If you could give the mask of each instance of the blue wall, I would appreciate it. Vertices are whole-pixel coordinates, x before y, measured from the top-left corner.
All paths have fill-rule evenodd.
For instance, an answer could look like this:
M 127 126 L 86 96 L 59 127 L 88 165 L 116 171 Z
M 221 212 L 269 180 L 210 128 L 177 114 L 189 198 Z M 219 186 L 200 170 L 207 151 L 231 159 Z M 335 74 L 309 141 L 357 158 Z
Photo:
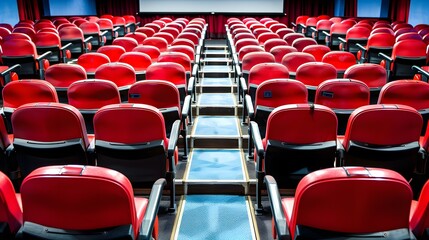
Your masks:
M 358 0 L 357 5 L 358 5 L 357 12 L 357 16 L 360 17 L 380 17 L 381 7 L 381 0 Z
M 19 22 L 19 18 L 17 2 L 16 0 L 0 0 L 0 7 L 1 11 L 0 16 L 0 22 L 3 23 L 9 23 L 13 25 Z
M 96 5 L 95 0 L 45 0 L 44 3 L 44 10 L 46 16 L 77 16 L 96 15 Z
M 428 12 L 429 8 L 429 1 L 427 0 L 411 0 L 410 9 L 409 19 L 408 22 L 413 25 L 419 24 L 420 23 L 424 23 L 429 24 L 429 16 Z

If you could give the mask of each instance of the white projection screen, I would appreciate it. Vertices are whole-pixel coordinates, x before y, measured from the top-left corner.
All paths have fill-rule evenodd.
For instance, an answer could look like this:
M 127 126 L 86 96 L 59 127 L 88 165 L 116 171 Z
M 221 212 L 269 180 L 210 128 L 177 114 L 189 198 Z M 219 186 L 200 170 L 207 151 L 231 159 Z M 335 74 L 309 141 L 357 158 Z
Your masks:
M 280 14 L 284 12 L 283 4 L 284 0 L 139 0 L 139 9 L 141 13 L 153 13 L 151 14 L 160 13 L 212 13 L 210 14 L 219 13 L 251 13 L 266 14 L 271 13 Z

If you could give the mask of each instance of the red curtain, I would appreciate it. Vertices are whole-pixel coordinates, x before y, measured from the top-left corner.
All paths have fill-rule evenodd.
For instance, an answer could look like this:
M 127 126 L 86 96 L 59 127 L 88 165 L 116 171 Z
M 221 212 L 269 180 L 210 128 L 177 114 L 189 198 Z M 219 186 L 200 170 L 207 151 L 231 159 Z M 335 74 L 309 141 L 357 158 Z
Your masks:
M 410 7 L 410 0 L 392 0 L 390 1 L 389 12 L 389 18 L 393 21 L 391 22 L 397 21 L 408 22 L 409 13 Z
M 41 9 L 40 7 L 41 1 L 37 0 L 17 0 L 18 5 L 19 19 L 22 20 L 37 20 L 41 18 Z
M 295 22 L 297 17 L 302 15 L 315 16 L 322 15 L 326 15 L 333 16 L 334 12 L 334 1 L 330 0 L 320 0 L 316 1 L 312 0 L 284 0 L 284 11 L 286 14 L 288 21 L 288 26 L 290 22 Z
M 344 12 L 344 16 L 349 17 L 357 17 L 357 0 L 345 0 Z

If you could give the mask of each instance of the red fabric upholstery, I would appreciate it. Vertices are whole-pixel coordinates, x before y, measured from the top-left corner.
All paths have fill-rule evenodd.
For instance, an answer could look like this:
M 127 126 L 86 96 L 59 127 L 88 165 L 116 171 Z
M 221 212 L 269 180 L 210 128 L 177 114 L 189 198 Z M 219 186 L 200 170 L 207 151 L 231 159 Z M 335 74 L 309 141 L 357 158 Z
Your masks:
M 387 75 L 386 71 L 382 66 L 375 64 L 367 63 L 363 63 L 365 64 L 356 64 L 349 67 L 344 73 L 344 78 L 347 78 L 359 80 L 365 83 L 368 87 L 373 88 L 379 88 L 385 85 L 387 81 Z
M 243 60 L 244 56 L 248 54 L 248 53 L 255 52 L 264 52 L 264 50 L 261 46 L 257 45 L 249 45 L 242 47 L 238 53 L 238 60 L 241 61 Z
M 348 68 L 356 64 L 356 58 L 353 54 L 349 52 L 339 51 L 332 51 L 327 53 L 326 53 L 322 59 L 322 62 L 328 63 L 333 65 L 337 70 L 339 72 L 343 72 Z
M 333 109 L 341 109 L 350 110 L 355 109 L 362 106 L 369 105 L 370 93 L 368 86 L 364 83 L 360 81 L 351 79 L 334 79 L 330 80 L 327 80 L 321 83 L 316 90 L 315 103 L 323 105 L 329 107 Z M 324 93 L 324 92 L 332 94 L 327 97 Z
M 410 80 L 397 80 L 387 83 L 381 90 L 378 103 L 381 104 L 401 104 L 409 106 L 414 108 L 417 110 L 429 109 L 429 83 L 424 82 L 420 81 Z
M 280 39 L 279 35 L 270 31 L 270 32 L 260 34 L 260 36 L 259 34 L 257 38 L 258 40 L 260 45 L 264 45 L 264 44 L 267 40 L 274 39 Z
M 153 35 L 154 33 L 155 35 L 155 30 L 149 27 L 138 27 L 136 30 L 136 32 L 144 33 L 147 37 L 152 37 Z
M 133 67 L 136 73 L 141 72 L 146 70 L 148 66 L 152 64 L 152 61 L 149 55 L 145 53 L 139 52 L 128 52 L 121 55 L 118 61 L 119 62 L 127 63 Z
M 178 52 L 163 52 L 158 58 L 158 62 L 170 62 L 177 63 L 184 67 L 184 68 L 186 72 L 190 72 L 192 69 L 191 60 L 186 54 Z
M 274 57 L 271 53 L 265 52 L 252 52 L 245 55 L 242 60 L 242 71 L 245 72 L 249 72 L 252 67 L 260 63 L 273 63 L 275 62 L 275 58 Z
M 159 110 L 153 106 L 142 104 L 125 103 L 123 104 L 116 104 L 105 106 L 98 111 L 94 117 L 94 131 L 97 140 L 127 144 L 148 142 L 156 140 L 163 140 L 165 148 L 167 148 L 168 144 L 163 116 Z
M 288 28 L 282 28 L 278 29 L 275 33 L 277 33 L 278 34 L 280 38 L 284 39 L 284 36 L 289 33 L 294 33 L 294 31 L 292 29 Z
M 146 38 L 143 42 L 143 45 L 147 45 L 154 46 L 158 48 L 160 52 L 164 52 L 167 48 L 168 47 L 168 43 L 165 39 L 158 37 L 152 37 L 154 36 Z
M 166 108 L 177 107 L 177 109 L 181 109 L 180 104 L 180 95 L 178 90 L 176 86 L 172 83 L 167 81 L 157 80 L 146 80 L 135 83 L 131 86 L 129 91 L 129 95 L 138 94 L 140 98 L 130 98 L 129 101 L 131 103 L 140 103 L 150 105 L 155 107 L 159 109 L 162 108 Z
M 191 61 L 194 61 L 195 59 L 195 54 L 194 47 L 189 46 L 185 45 L 173 45 L 168 47 L 167 52 L 178 52 L 183 53 L 187 55 Z
M 69 87 L 70 84 L 76 81 L 86 79 L 86 72 L 85 70 L 82 66 L 74 64 L 59 63 L 61 64 L 56 64 L 49 67 L 46 71 L 45 76 L 45 80 L 52 84 L 54 87 L 59 88 L 65 88 Z
M 260 63 L 255 65 L 250 69 L 249 74 L 248 81 L 249 85 L 256 85 L 256 86 L 262 83 L 267 80 L 274 79 L 282 78 L 286 79 L 289 78 L 289 72 L 287 68 L 283 65 L 279 63 L 271 62 L 267 62 L 269 63 Z
M 161 53 L 159 49 L 157 47 L 148 45 L 140 45 L 133 49 L 133 52 L 139 52 L 147 54 L 151 57 L 152 62 L 156 62 L 158 58 Z
M 38 56 L 36 49 L 36 47 L 34 43 L 28 40 L 22 39 L 13 39 L 15 40 L 5 41 L 3 42 L 2 47 L 3 52 L 2 56 L 18 57 L 23 56 L 34 56 L 34 58 L 37 58 Z
M 331 51 L 329 47 L 324 45 L 307 45 L 309 46 L 305 46 L 302 50 L 302 52 L 311 54 L 312 55 L 313 55 L 316 61 L 321 62 L 325 54 Z
M 112 45 L 116 45 L 121 46 L 125 49 L 126 52 L 130 52 L 131 51 L 136 47 L 139 45 L 138 41 L 133 38 L 127 37 L 118 37 L 113 40 Z
M 429 227 L 429 217 L 428 213 L 429 209 L 428 210 L 429 202 L 429 182 L 426 182 L 421 191 L 420 196 L 418 200 L 413 202 L 414 209 L 412 209 L 410 216 L 410 227 L 412 230 L 415 236 L 419 238 L 423 236 L 425 229 Z
M 98 79 L 102 79 L 109 80 L 115 83 L 118 87 L 118 88 L 131 85 L 132 84 L 136 82 L 136 74 L 133 67 L 130 65 L 126 63 L 118 62 L 114 62 L 116 63 L 107 63 L 102 65 L 96 69 L 95 74 L 95 78 Z
M 89 145 L 84 121 L 82 116 L 78 110 L 70 105 L 58 103 L 30 103 L 18 107 L 12 115 L 12 123 L 14 130 L 14 137 L 31 141 L 52 142 L 73 139 L 82 139 L 84 146 L 88 147 Z
M 295 237 L 295 230 L 297 225 L 337 232 L 350 233 L 367 233 L 384 231 L 409 227 L 408 219 L 412 198 L 412 191 L 407 181 L 399 174 L 393 171 L 384 169 L 356 167 L 348 167 L 346 168 L 333 168 L 320 170 L 309 174 L 302 179 L 297 188 L 295 195 L 292 212 L 285 210 L 286 218 L 290 219 L 288 224 L 291 237 Z M 292 206 L 290 202 L 283 200 L 283 206 Z M 324 216 L 322 220 L 316 216 Z M 318 199 L 316 205 L 313 199 Z
M 286 41 L 282 39 L 278 38 L 273 38 L 275 39 L 270 39 L 264 42 L 264 48 L 266 52 L 270 52 L 270 51 L 273 47 L 280 46 L 284 46 L 288 45 Z
M 298 51 L 298 52 L 302 52 L 303 49 L 308 46 L 313 45 L 317 45 L 317 41 L 315 39 L 311 38 L 298 38 L 293 41 L 291 46 L 295 47 Z
M 6 108 L 16 108 L 20 106 L 28 103 L 39 102 L 58 102 L 58 99 L 56 91 L 53 85 L 47 81 L 35 80 L 22 80 L 11 82 L 5 86 L 2 93 L 3 97 L 3 106 Z
M 81 110 L 95 110 L 107 105 L 112 104 L 119 104 L 121 101 L 119 91 L 117 87 L 113 82 L 106 80 L 94 79 L 89 80 L 82 80 L 72 83 L 67 91 L 68 101 L 69 104 Z
M 143 214 L 147 206 L 148 202 L 139 200 L 139 206 L 135 203 L 133 191 L 131 184 L 126 177 L 117 171 L 105 168 L 89 166 L 71 165 L 64 166 L 55 166 L 39 168 L 33 172 L 26 178 L 22 184 L 21 191 L 23 207 L 25 210 L 23 217 L 25 221 L 37 223 L 45 226 L 71 230 L 93 230 L 131 224 L 134 231 L 134 237 L 137 237 Z M 137 215 L 136 208 L 140 211 Z
M 281 106 L 275 109 L 270 115 L 267 122 L 267 131 L 264 139 L 278 140 L 276 141 L 285 142 L 289 144 L 308 144 L 329 141 L 336 140 L 337 122 L 337 118 L 334 112 L 329 108 L 321 105 L 299 104 L 290 104 Z M 283 126 L 289 126 L 286 128 Z
M 420 57 L 426 57 L 426 50 L 427 46 L 422 40 L 408 39 L 409 40 L 405 40 L 395 43 L 393 47 L 392 55 L 392 59 L 394 59 L 398 56 L 411 58 Z
M 350 116 L 343 144 L 344 148 L 347 150 L 351 141 L 366 143 L 373 145 L 384 146 L 391 146 L 418 141 L 419 139 L 422 126 L 422 117 L 415 109 L 404 105 L 380 104 L 378 105 L 370 105 L 361 107 L 355 110 Z
M 174 37 L 172 38 L 177 38 L 177 36 L 178 36 L 180 32 L 179 31 L 177 28 L 169 27 L 165 27 L 161 29 L 160 32 L 165 32 L 170 34 Z
M 308 53 L 297 52 L 294 52 L 284 55 L 281 61 L 281 64 L 285 65 L 288 69 L 290 73 L 295 73 L 299 67 L 300 66 L 305 63 L 311 62 L 315 62 L 316 61 L 313 55 L 312 55 Z
M 274 55 L 275 59 L 275 62 L 280 63 L 281 63 L 282 60 L 285 54 L 292 52 L 297 52 L 297 49 L 291 46 L 276 46 L 272 48 L 271 49 L 269 52 Z
M 128 37 L 132 38 L 136 40 L 138 44 L 142 44 L 143 42 L 147 37 L 147 35 L 141 32 L 130 32 L 132 33 L 128 33 L 124 36 L 127 37 Z
M 246 38 L 238 40 L 235 43 L 235 48 L 236 52 L 240 52 L 240 51 L 243 47 L 251 45 L 258 46 L 259 46 L 259 42 L 255 39 L 251 38 Z
M 154 63 L 147 68 L 146 73 L 146 79 L 149 80 L 165 80 L 170 82 L 176 85 L 177 86 L 179 85 L 186 86 L 186 74 L 185 70 L 183 66 L 177 63 L 164 62 L 162 63 Z
M 18 196 L 15 192 L 14 188 L 10 180 L 4 173 L 0 172 L 0 201 L 1 205 L 0 210 L 0 222 L 7 223 L 11 234 L 13 235 L 17 233 L 22 224 L 22 209 L 18 202 Z
M 296 80 L 288 79 L 273 79 L 262 82 L 259 86 L 256 91 L 255 98 L 255 110 L 257 106 L 264 106 L 274 108 L 284 105 L 288 104 L 299 103 L 307 103 L 307 90 L 304 84 Z M 268 91 L 271 92 L 271 96 L 267 97 L 263 94 Z
M 174 40 L 175 39 L 173 35 L 167 32 L 161 32 L 161 31 L 156 33 L 151 37 L 159 37 L 166 40 L 168 45 L 170 45 Z
M 97 51 L 97 53 L 102 53 L 109 57 L 111 63 L 116 62 L 117 62 L 122 54 L 126 52 L 126 50 L 124 47 L 116 45 L 107 45 L 100 47 Z
M 334 66 L 330 64 L 321 62 L 306 62 L 299 66 L 297 70 L 296 71 L 296 76 L 295 78 L 300 81 L 306 85 L 313 86 L 317 86 L 326 80 L 335 79 L 337 76 L 337 71 Z
M 183 38 L 178 38 L 174 40 L 170 47 L 173 46 L 179 46 L 183 45 L 184 46 L 188 46 L 192 48 L 193 49 L 195 49 L 195 44 L 190 40 Z
M 87 73 L 95 73 L 95 70 L 100 66 L 106 63 L 110 63 L 110 60 L 108 56 L 102 53 L 99 53 L 92 52 L 88 53 L 85 53 L 78 57 L 77 64 L 83 67 Z
M 304 38 L 305 36 L 301 33 L 289 33 L 285 35 L 284 35 L 283 39 L 290 45 L 292 45 L 293 41 L 298 38 Z

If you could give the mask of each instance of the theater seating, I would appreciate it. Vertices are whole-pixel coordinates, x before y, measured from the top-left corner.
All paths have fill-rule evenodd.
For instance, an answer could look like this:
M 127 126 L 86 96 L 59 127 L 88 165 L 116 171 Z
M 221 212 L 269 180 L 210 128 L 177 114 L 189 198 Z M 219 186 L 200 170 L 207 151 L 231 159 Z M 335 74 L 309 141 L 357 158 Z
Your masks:
M 279 183 L 282 188 L 295 188 L 300 180 L 309 173 L 319 169 L 333 167 L 335 162 L 337 150 L 337 118 L 334 112 L 329 108 L 321 105 L 311 104 L 287 104 L 279 107 L 272 111 L 268 117 L 265 138 L 261 140 L 256 122 L 251 122 L 251 133 L 255 146 L 257 155 L 256 164 L 257 185 L 256 196 L 256 211 L 262 210 L 261 199 L 261 193 L 263 185 L 263 180 L 265 175 L 272 175 Z
M 20 198 L 19 194 L 16 194 L 12 183 L 8 176 L 1 172 L 0 173 L 0 209 L 0 226 L 1 224 L 0 237 L 3 239 L 13 239 L 13 238 L 20 228 L 22 224 L 22 208 L 20 204 L 19 205 Z
M 334 168 L 320 170 L 309 174 L 300 181 L 294 197 L 281 198 L 277 186 L 275 177 L 267 176 L 265 180 L 269 194 L 270 203 L 273 216 L 273 221 L 278 239 L 376 239 L 380 238 L 389 239 L 415 239 L 410 230 L 409 223 L 410 208 L 413 194 L 410 185 L 400 174 L 390 170 L 375 168 L 352 167 Z
M 422 117 L 418 111 L 411 107 L 403 105 L 385 104 L 363 106 L 357 109 L 350 115 L 345 135 L 342 143 L 344 150 L 344 156 L 340 164 L 344 166 L 354 166 L 377 167 L 385 168 L 397 171 L 407 179 L 411 178 L 417 165 L 417 161 L 420 157 L 419 151 L 420 147 L 419 142 L 420 135 L 423 123 Z
M 90 52 L 88 53 L 82 54 L 77 60 L 77 64 L 81 66 L 85 69 L 87 77 L 88 78 L 94 78 L 96 69 L 100 66 L 107 63 L 110 63 L 110 60 L 108 56 L 102 53 Z
M 175 168 L 178 158 L 176 147 L 180 125 L 180 120 L 175 121 L 169 139 L 166 134 L 164 119 L 161 112 L 156 108 L 151 105 L 128 103 L 105 106 L 97 111 L 94 117 L 95 149 L 97 157 L 97 165 L 113 169 L 123 173 L 132 183 L 134 187 L 147 187 L 147 184 L 152 184 L 159 178 L 166 178 L 168 187 L 170 191 L 170 209 L 175 210 L 175 188 L 174 184 L 175 174 Z
M 332 80 L 327 80 L 318 85 L 315 95 L 315 103 L 320 104 L 326 106 L 330 108 L 334 111 L 337 116 L 338 122 L 338 126 L 337 135 L 344 135 L 347 125 L 350 114 L 357 108 L 362 106 L 369 105 L 370 95 L 370 90 L 366 84 L 360 81 L 352 79 L 330 79 Z
M 107 63 L 100 66 L 96 69 L 95 74 L 95 79 L 100 79 L 109 80 L 116 84 L 120 92 L 121 96 L 121 101 L 124 102 L 128 100 L 128 91 L 131 85 L 136 82 L 136 74 L 132 66 L 126 63 L 120 62 L 115 62 L 113 63 Z
M 20 106 L 16 109 L 12 115 L 12 123 L 14 136 L 12 153 L 18 164 L 22 179 L 35 169 L 39 167 L 60 164 L 87 164 L 92 162 L 88 156 L 88 149 L 90 142 L 88 138 L 83 117 L 77 109 L 69 105 L 58 103 L 31 103 Z
M 110 169 L 91 166 L 73 165 L 41 167 L 30 174 L 24 181 L 21 188 L 22 204 L 24 209 L 23 218 L 23 225 L 18 234 L 18 239 L 62 239 L 66 238 L 81 239 L 149 239 L 153 237 L 157 239 L 158 228 L 157 223 L 157 214 L 165 183 L 165 179 L 160 179 L 153 184 L 149 198 L 135 197 L 130 181 L 122 174 Z

